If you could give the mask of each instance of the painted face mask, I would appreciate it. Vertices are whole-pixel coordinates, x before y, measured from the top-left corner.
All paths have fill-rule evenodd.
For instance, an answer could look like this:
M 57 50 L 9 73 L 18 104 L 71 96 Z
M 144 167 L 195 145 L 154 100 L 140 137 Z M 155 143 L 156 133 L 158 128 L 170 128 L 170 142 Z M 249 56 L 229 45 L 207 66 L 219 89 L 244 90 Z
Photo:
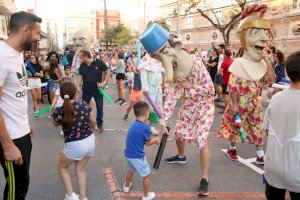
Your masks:
M 92 41 L 93 39 L 91 34 L 87 33 L 87 32 L 82 30 L 78 30 L 77 33 L 76 31 L 73 37 L 73 44 L 75 47 L 77 51 L 84 50 L 89 50 L 92 45 Z
M 167 81 L 171 81 L 179 79 L 186 79 L 189 75 L 191 71 L 192 67 L 192 57 L 186 52 L 182 50 L 182 41 L 172 34 L 170 37 L 169 33 L 160 26 L 155 23 L 144 32 L 140 38 L 141 42 L 149 54 L 154 58 L 162 62 L 164 68 L 166 73 Z
M 244 50 L 244 54 L 242 58 L 235 59 L 234 63 L 231 65 L 230 70 L 232 73 L 248 80 L 257 81 L 261 79 L 265 74 L 267 70 L 267 66 L 265 61 L 262 59 L 265 53 L 265 49 L 270 38 L 270 24 L 268 20 L 262 18 L 267 9 L 267 6 L 262 4 L 256 4 L 248 7 L 244 10 L 242 16 L 242 20 L 238 28 L 238 34 L 240 38 L 242 46 Z

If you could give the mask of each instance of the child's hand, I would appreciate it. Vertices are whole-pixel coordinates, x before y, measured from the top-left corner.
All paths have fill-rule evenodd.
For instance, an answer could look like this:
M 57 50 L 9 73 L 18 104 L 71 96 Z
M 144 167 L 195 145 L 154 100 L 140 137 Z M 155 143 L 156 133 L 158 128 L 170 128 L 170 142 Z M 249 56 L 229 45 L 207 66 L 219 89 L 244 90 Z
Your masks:
M 158 136 L 157 138 L 153 139 L 155 140 L 155 144 L 159 145 L 161 140 Z

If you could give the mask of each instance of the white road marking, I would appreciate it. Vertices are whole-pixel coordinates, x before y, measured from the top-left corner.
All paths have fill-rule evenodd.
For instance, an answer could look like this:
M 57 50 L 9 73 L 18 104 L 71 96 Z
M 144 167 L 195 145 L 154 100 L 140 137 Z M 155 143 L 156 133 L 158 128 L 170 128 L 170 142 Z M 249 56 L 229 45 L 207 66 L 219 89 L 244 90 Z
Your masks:
M 107 128 L 109 129 L 104 129 L 104 131 L 116 131 L 127 132 L 129 130 L 123 129 L 113 129 Z
M 243 164 L 247 166 L 248 167 L 261 175 L 264 173 L 264 170 L 261 169 L 253 164 L 251 163 L 255 162 L 256 158 L 244 159 L 242 157 L 238 156 L 238 161 Z M 222 150 L 225 154 L 227 151 L 227 149 L 221 149 L 221 152 Z

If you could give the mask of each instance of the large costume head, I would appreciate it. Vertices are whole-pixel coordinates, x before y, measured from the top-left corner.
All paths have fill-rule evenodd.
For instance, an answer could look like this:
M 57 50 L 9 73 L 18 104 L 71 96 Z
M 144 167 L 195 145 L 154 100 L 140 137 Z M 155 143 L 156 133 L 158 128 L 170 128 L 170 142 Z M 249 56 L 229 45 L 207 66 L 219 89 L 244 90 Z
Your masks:
M 76 49 L 77 53 L 78 52 L 82 50 L 90 50 L 90 48 L 92 45 L 93 38 L 92 34 L 84 30 L 79 30 L 74 34 L 73 39 L 73 44 Z
M 162 62 L 164 69 L 165 67 L 166 76 L 169 81 L 180 79 L 186 79 L 190 74 L 193 64 L 192 57 L 186 52 L 182 50 L 182 44 L 181 40 L 174 35 L 170 35 L 167 31 L 160 26 L 158 24 L 154 23 L 141 35 L 140 40 L 146 50 L 152 57 L 157 59 Z
M 240 37 L 241 43 L 245 53 L 244 55 L 250 59 L 256 62 L 260 61 L 262 59 L 262 55 L 264 51 L 267 46 L 267 42 L 270 38 L 270 24 L 268 20 L 262 18 L 267 9 L 266 5 L 259 4 L 255 4 L 246 8 L 245 9 L 242 14 L 242 20 L 238 28 L 238 33 Z

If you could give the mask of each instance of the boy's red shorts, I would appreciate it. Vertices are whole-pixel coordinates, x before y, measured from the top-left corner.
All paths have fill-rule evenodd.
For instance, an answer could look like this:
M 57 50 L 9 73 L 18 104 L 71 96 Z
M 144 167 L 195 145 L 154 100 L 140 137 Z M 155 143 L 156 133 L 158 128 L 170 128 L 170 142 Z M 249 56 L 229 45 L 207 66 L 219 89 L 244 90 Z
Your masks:
M 135 101 L 133 102 L 140 101 L 142 100 L 142 91 L 139 91 L 132 89 L 130 96 L 130 101 Z

